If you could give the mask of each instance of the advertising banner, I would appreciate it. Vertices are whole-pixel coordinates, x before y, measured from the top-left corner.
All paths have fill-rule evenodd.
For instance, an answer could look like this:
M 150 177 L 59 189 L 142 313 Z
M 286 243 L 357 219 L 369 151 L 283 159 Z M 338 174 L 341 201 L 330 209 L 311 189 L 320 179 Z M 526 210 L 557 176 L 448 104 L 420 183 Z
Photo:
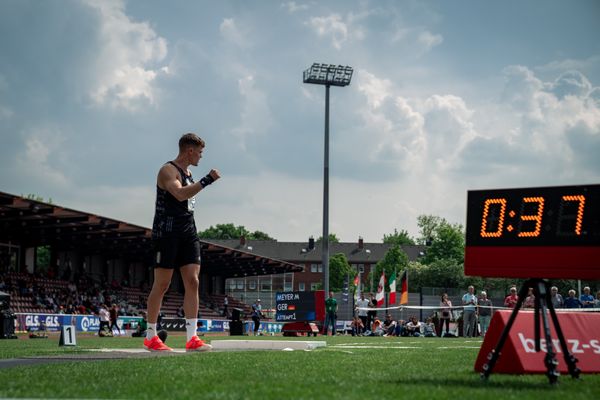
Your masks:
M 552 343 L 547 344 L 544 337 L 543 328 L 540 323 L 542 337 L 540 343 L 542 351 L 535 352 L 534 315 L 533 311 L 520 311 L 515 319 L 496 365 L 494 366 L 493 373 L 546 373 L 547 369 L 544 363 L 544 359 L 549 344 L 553 348 L 558 364 L 557 370 L 564 374 L 569 371 L 555 330 L 552 321 L 550 320 Z M 580 312 L 564 313 L 558 312 L 557 316 L 570 352 L 579 360 L 577 366 L 583 373 L 600 373 L 600 313 Z M 483 373 L 483 366 L 487 360 L 487 356 L 495 347 L 503 329 L 506 325 L 512 311 L 506 310 L 501 310 L 494 313 L 491 323 L 475 364 L 475 370 Z
M 100 323 L 99 317 L 92 315 L 51 314 L 27 313 L 17 313 L 17 331 L 37 331 L 42 330 L 51 331 L 59 331 L 63 325 L 70 325 L 75 326 L 77 332 L 98 332 Z M 117 324 L 121 329 L 128 327 L 128 329 L 134 329 L 141 317 L 127 316 L 118 317 Z

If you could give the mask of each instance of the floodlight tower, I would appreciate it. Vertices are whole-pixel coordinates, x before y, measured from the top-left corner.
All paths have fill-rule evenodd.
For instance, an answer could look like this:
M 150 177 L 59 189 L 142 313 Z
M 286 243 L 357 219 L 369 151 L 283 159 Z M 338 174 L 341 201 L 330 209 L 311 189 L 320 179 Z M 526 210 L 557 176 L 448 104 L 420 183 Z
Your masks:
M 325 120 L 324 155 L 324 180 L 323 203 L 323 224 L 322 247 L 322 261 L 324 277 L 324 290 L 327 296 L 329 289 L 329 228 L 328 224 L 329 216 L 329 96 L 330 86 L 338 86 L 343 87 L 349 85 L 352 77 L 353 71 L 352 67 L 339 65 L 314 63 L 311 67 L 304 71 L 303 76 L 303 82 L 306 83 L 325 85 L 326 90 L 325 95 Z

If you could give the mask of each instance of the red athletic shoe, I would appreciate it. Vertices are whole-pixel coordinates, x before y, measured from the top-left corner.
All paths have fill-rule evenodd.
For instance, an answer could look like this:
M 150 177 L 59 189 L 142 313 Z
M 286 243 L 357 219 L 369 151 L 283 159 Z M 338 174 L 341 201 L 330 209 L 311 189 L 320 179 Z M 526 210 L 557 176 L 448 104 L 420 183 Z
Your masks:
M 172 348 L 168 347 L 163 342 L 158 336 L 154 336 L 153 338 L 149 340 L 146 337 L 144 340 L 144 346 L 147 350 L 152 351 L 172 351 Z
M 208 351 L 212 350 L 212 346 L 206 343 L 200 339 L 196 336 L 193 336 L 186 344 L 186 350 L 187 352 L 196 351 Z

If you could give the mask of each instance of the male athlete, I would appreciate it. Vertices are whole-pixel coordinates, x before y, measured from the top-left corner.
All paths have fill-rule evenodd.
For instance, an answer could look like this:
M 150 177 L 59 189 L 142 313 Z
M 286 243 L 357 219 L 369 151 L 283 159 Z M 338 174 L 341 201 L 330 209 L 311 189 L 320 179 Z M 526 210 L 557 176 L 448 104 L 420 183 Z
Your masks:
M 155 246 L 155 255 L 154 282 L 147 303 L 148 326 L 144 343 L 146 349 L 152 351 L 173 351 L 170 347 L 166 346 L 157 334 L 157 321 L 163 298 L 170 284 L 174 269 L 179 268 L 185 290 L 183 307 L 185 312 L 187 336 L 186 351 L 209 351 L 213 347 L 203 342 L 196 334 L 199 299 L 198 295 L 201 254 L 194 218 L 195 195 L 221 177 L 218 170 L 213 169 L 198 182 L 194 182 L 191 173 L 188 169 L 189 165 L 197 166 L 205 146 L 205 142 L 194 133 L 186 133 L 179 139 L 179 155 L 173 160 L 163 165 L 158 174 L 156 204 L 152 233 L 153 242 Z

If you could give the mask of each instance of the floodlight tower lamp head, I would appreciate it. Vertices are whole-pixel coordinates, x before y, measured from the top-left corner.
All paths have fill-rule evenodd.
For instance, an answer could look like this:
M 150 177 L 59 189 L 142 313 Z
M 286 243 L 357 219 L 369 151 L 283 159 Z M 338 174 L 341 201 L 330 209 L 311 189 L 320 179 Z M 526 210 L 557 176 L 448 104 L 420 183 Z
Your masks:
M 332 64 L 324 64 L 314 63 L 311 67 L 304 71 L 303 76 L 303 82 L 306 83 L 317 84 L 329 86 L 338 86 L 342 87 L 347 86 L 350 84 L 353 73 L 353 68 L 349 66 L 336 65 Z

